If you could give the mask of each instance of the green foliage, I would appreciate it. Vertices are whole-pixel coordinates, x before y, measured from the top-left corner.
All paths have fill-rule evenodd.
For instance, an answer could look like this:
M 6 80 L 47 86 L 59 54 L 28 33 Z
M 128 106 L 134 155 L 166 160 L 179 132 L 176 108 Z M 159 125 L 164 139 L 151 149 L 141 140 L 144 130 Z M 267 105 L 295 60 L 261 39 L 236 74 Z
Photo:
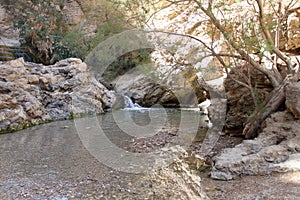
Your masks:
M 138 66 L 140 70 L 142 66 L 146 66 L 146 64 L 150 63 L 150 53 L 154 50 L 150 49 L 141 49 L 135 51 L 129 52 L 125 54 L 120 57 L 115 61 L 109 65 L 109 66 L 103 74 L 102 76 L 108 81 L 110 81 L 117 77 L 117 76 L 122 75 L 129 71 L 129 70 Z
M 20 12 L 16 14 L 14 24 L 20 31 L 21 45 L 30 50 L 29 54 L 34 56 L 33 62 L 41 62 L 45 64 L 51 64 L 59 60 L 69 57 L 77 57 L 84 60 L 91 50 L 95 48 L 100 43 L 112 36 L 132 27 L 128 20 L 129 16 L 127 15 L 128 11 L 126 6 L 120 6 L 108 0 L 101 0 L 90 2 L 83 4 L 84 14 L 84 19 L 82 23 L 74 25 L 68 25 L 62 10 L 66 2 L 62 0 L 30 0 L 25 3 L 20 0 L 13 1 L 5 0 L 15 7 L 19 8 Z M 129 57 L 141 58 L 150 56 L 141 51 L 139 56 L 133 55 L 125 55 L 113 64 L 119 66 L 122 71 L 137 65 L 136 59 L 130 60 Z M 86 32 L 88 28 L 97 26 L 95 33 L 91 32 Z
M 60 37 L 62 36 L 53 36 L 53 50 L 54 54 L 53 56 L 53 60 L 56 61 L 71 57 L 76 57 L 76 54 L 73 49 L 71 49 L 62 43 L 63 38 Z
M 66 24 L 64 21 L 62 12 L 58 8 L 57 6 L 61 5 L 62 1 L 59 0 L 55 2 L 56 4 L 51 0 L 32 0 L 27 4 L 20 9 L 20 13 L 23 13 L 22 16 L 18 16 L 14 22 L 14 26 L 20 29 L 21 45 L 29 47 L 34 55 L 36 55 L 34 60 L 37 62 L 41 62 L 45 64 L 51 64 L 54 54 L 55 48 L 52 46 L 59 46 L 53 42 L 58 42 L 57 38 L 66 30 Z
M 103 24 L 99 25 L 98 29 L 97 30 L 96 34 L 91 40 L 91 44 L 92 48 L 97 46 L 99 43 L 116 34 L 121 32 L 126 28 L 122 25 L 121 21 L 115 20 L 111 20 L 107 22 L 106 22 Z M 118 16 L 117 20 L 119 18 Z
M 158 7 L 159 1 L 147 0 L 107 0 L 112 3 L 114 7 L 116 7 L 121 8 L 119 9 L 123 11 L 123 14 L 126 19 L 127 23 L 134 27 L 137 27 L 144 28 L 146 24 L 146 17 L 149 13 L 153 13 L 159 9 L 160 9 L 160 5 Z M 162 2 L 164 2 L 165 1 L 160 1 Z
M 257 90 L 257 86 L 255 86 L 254 89 L 254 95 L 257 103 L 257 107 L 260 108 L 262 108 L 265 102 L 264 103 L 264 98 L 261 96 Z
M 86 55 L 89 50 L 89 47 L 87 42 L 85 39 L 83 34 L 80 30 L 76 29 L 73 31 L 71 31 L 66 34 L 61 40 L 62 46 L 65 47 L 66 51 L 64 52 L 66 53 L 65 55 L 61 53 L 60 52 L 61 58 L 68 56 L 71 57 L 77 57 L 81 59 L 84 59 Z

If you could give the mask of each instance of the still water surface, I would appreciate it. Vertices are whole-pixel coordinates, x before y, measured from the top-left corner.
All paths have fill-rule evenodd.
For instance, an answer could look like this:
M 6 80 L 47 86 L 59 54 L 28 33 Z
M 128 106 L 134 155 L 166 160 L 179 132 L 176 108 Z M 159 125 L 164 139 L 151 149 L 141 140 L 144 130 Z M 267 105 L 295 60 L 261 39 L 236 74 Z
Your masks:
M 132 186 L 135 191 L 134 195 L 142 195 L 143 191 L 138 184 L 142 182 L 144 174 L 132 174 L 124 173 L 109 167 L 94 156 L 85 145 L 86 140 L 82 140 L 82 134 L 96 134 L 100 127 L 106 138 L 119 149 L 124 149 L 131 139 L 137 137 L 151 137 L 156 134 L 159 130 L 169 128 L 179 128 L 178 135 L 183 134 L 181 142 L 184 143 L 187 136 L 193 139 L 197 133 L 198 127 L 205 125 L 206 117 L 201 116 L 201 114 L 192 110 L 162 109 L 146 109 L 142 110 L 122 110 L 114 111 L 94 117 L 90 117 L 66 121 L 60 121 L 42 125 L 17 132 L 8 134 L 0 135 L 0 199 L 64 199 L 62 198 L 70 199 L 74 198 L 83 199 L 87 199 L 91 196 L 98 197 L 107 197 L 120 194 L 125 195 L 132 195 Z M 107 158 L 111 156 L 107 151 Z M 96 124 L 98 128 L 92 127 Z

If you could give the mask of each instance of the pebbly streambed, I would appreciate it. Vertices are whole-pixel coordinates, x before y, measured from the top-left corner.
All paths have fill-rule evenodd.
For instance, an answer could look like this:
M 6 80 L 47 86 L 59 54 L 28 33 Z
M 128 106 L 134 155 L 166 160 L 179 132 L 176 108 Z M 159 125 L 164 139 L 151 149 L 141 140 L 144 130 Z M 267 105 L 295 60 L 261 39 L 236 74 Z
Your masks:
M 107 165 L 95 158 L 86 146 L 78 133 L 78 121 L 59 121 L 30 128 L 13 133 L 0 135 L 0 199 L 114 199 L 164 199 L 176 196 L 186 200 L 191 192 L 175 189 L 177 186 L 169 174 L 165 180 L 152 177 L 156 169 L 140 173 L 126 173 Z M 205 118 L 193 110 L 159 109 L 145 110 L 120 110 L 96 116 L 98 123 L 109 140 L 119 148 L 136 155 L 145 149 L 149 152 L 170 146 L 181 146 L 186 139 L 186 135 L 181 140 L 175 139 L 180 137 L 180 129 L 189 131 L 189 135 L 197 136 L 197 128 L 205 125 Z M 158 133 L 141 138 L 134 137 L 126 132 L 138 132 L 136 128 L 142 128 L 151 125 L 151 121 L 163 121 L 160 126 L 149 127 Z M 91 127 L 87 120 L 82 128 L 86 130 L 86 134 L 91 134 Z M 113 152 L 107 152 L 107 158 L 113 157 Z M 127 130 L 121 130 L 120 124 L 126 125 Z M 182 120 L 181 115 L 188 116 Z M 193 194 L 200 198 L 201 194 Z M 131 128 L 129 123 L 135 123 Z M 149 138 L 145 142 L 143 138 Z M 163 116 L 161 110 L 165 111 Z M 179 127 L 181 122 L 183 126 Z

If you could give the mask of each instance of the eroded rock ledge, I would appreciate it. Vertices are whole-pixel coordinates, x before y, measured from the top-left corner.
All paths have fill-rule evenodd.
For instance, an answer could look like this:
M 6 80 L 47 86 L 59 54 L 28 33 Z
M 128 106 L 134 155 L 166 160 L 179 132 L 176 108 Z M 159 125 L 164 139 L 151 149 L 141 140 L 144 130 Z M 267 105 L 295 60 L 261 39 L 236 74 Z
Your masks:
M 79 59 L 71 58 L 63 60 L 51 66 L 46 66 L 39 64 L 29 63 L 25 63 L 22 57 L 8 62 L 0 62 L 0 132 L 8 132 L 24 128 L 31 125 L 39 124 L 44 122 L 71 118 L 74 115 L 89 112 L 103 113 L 105 108 L 110 108 L 114 102 L 114 94 L 110 92 L 101 84 L 87 72 L 87 65 Z
M 135 102 L 142 106 L 150 106 L 158 104 L 169 107 L 176 107 L 179 103 L 174 93 L 170 91 L 165 87 L 157 83 L 150 78 L 143 75 L 136 76 L 129 73 L 124 75 L 116 82 L 116 86 L 115 88 L 117 92 L 122 93 L 128 96 Z
M 213 179 L 229 180 L 237 178 L 242 175 L 265 175 L 274 172 L 279 172 L 296 171 L 300 170 L 300 120 L 294 118 L 294 116 L 288 111 L 274 113 L 270 118 L 266 120 L 263 131 L 259 135 L 258 137 L 253 140 L 245 140 L 239 145 L 233 148 L 226 149 L 219 155 L 213 159 L 213 165 L 211 175 Z
M 151 75 L 142 72 L 138 69 L 134 68 L 128 72 L 121 76 L 120 76 L 112 82 L 115 87 L 114 89 L 119 93 L 125 94 L 127 96 L 131 98 L 134 102 L 139 104 L 139 105 L 147 107 L 160 105 L 166 107 L 196 107 L 200 103 L 204 101 L 208 98 L 206 93 L 202 87 L 198 82 L 197 77 L 195 72 L 191 72 L 190 78 L 180 73 L 176 74 L 172 74 L 172 76 L 168 77 L 168 81 L 163 81 L 157 78 L 151 77 Z M 166 82 L 170 81 L 172 79 L 172 84 Z
M 213 158 L 212 174 L 212 178 L 216 179 L 227 180 L 234 179 L 242 175 L 265 175 L 274 172 L 279 172 L 300 170 L 300 103 L 300 82 L 296 82 L 285 87 L 286 98 L 285 105 L 281 106 L 280 110 L 286 110 L 275 113 L 264 122 L 258 137 L 253 140 L 247 140 L 233 148 L 224 149 L 219 155 Z M 225 126 L 225 132 L 234 135 L 242 135 L 243 126 L 250 114 L 254 109 L 254 104 L 249 90 L 239 86 L 234 80 L 227 78 L 225 82 L 226 96 L 228 103 Z M 253 76 L 252 83 L 255 88 L 260 100 L 264 100 L 272 88 L 266 77 L 259 72 L 249 68 Z M 232 72 L 231 76 L 236 79 L 242 81 L 240 76 Z M 240 71 L 245 74 L 247 70 L 247 66 Z M 284 68 L 281 67 L 282 76 L 284 76 Z

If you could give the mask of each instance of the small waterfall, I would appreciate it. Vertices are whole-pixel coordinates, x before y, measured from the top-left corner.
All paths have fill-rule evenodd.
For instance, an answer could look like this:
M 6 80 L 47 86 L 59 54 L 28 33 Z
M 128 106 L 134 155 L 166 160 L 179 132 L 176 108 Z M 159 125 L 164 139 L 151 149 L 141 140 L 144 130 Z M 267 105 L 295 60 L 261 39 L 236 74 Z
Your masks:
M 131 109 L 129 110 L 136 109 L 142 109 L 144 108 L 137 103 L 132 103 L 134 102 L 130 99 L 131 98 L 123 94 L 117 93 L 114 91 L 110 91 L 115 94 L 117 98 L 116 97 L 116 101 L 114 105 L 113 104 L 113 109 Z
M 128 96 L 124 95 L 123 96 L 126 107 L 127 108 L 134 108 L 135 106 L 133 102 Z
M 144 108 L 137 103 L 133 103 L 133 102 L 128 96 L 124 95 L 122 95 L 124 99 L 125 105 L 126 105 L 125 109 L 141 109 Z

